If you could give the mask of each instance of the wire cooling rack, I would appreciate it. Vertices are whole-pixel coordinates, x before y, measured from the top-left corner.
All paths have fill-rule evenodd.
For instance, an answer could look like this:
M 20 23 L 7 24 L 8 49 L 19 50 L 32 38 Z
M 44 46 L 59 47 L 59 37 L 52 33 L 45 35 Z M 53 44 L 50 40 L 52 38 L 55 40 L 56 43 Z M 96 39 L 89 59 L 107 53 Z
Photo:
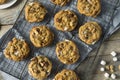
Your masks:
M 94 21 L 98 22 L 101 26 L 103 31 L 103 35 L 105 35 L 108 30 L 113 26 L 108 26 L 111 20 L 117 4 L 119 0 L 101 0 L 102 10 L 99 16 L 95 18 L 90 17 L 86 17 L 86 16 L 80 14 L 76 8 L 76 6 L 77 0 L 71 0 L 71 2 L 64 7 L 57 6 L 51 3 L 50 0 L 37 0 L 45 6 L 48 11 L 48 13 L 44 20 L 45 21 L 43 21 L 39 23 L 29 23 L 25 20 L 24 13 L 24 7 L 23 9 L 20 14 L 20 15 L 14 25 L 12 29 L 4 36 L 2 38 L 0 42 L 0 70 L 1 70 L 9 74 L 22 80 L 34 80 L 28 73 L 27 68 L 27 64 L 28 64 L 30 59 L 35 56 L 39 55 L 43 55 L 47 57 L 52 61 L 53 65 L 52 73 L 50 75 L 47 80 L 51 80 L 55 75 L 58 72 L 65 68 L 69 69 L 73 69 L 74 70 L 87 56 L 92 50 L 99 46 L 100 46 L 100 44 L 103 39 L 99 40 L 99 42 L 94 45 L 90 46 L 86 44 L 80 40 L 79 41 L 78 34 L 78 30 L 79 26 L 85 23 L 86 22 L 90 21 Z M 57 58 L 55 52 L 55 47 L 56 43 L 60 41 L 65 40 L 65 39 L 69 39 L 75 42 L 77 45 L 78 46 L 81 57 L 80 58 L 75 64 L 71 65 L 65 65 L 60 62 Z M 31 50 L 30 52 L 30 56 L 26 59 L 25 60 L 20 62 L 16 62 L 9 60 L 4 57 L 3 52 L 7 44 L 13 37 L 22 38 L 26 40 L 26 41 L 29 45 Z M 64 9 L 69 9 L 75 12 L 78 17 L 79 21 L 77 28 L 74 31 L 70 32 L 62 32 L 55 29 L 53 25 L 53 20 L 54 16 L 59 10 L 63 10 Z M 53 43 L 52 44 L 52 45 L 42 48 L 36 48 L 34 47 L 29 39 L 29 32 L 32 27 L 38 25 L 47 25 L 52 31 L 55 34 L 55 38 Z

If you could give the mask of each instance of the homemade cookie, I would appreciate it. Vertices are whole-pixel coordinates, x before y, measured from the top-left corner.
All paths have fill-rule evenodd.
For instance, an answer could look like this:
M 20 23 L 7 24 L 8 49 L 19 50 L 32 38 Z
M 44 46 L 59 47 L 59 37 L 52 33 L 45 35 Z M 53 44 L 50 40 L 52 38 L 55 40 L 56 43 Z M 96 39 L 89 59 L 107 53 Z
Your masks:
M 44 78 L 48 78 L 46 77 L 50 74 L 52 67 L 52 63 L 51 62 L 47 57 L 43 56 L 37 56 L 33 58 L 32 58 L 29 64 L 28 65 L 28 71 L 30 75 L 37 79 L 43 80 Z
M 4 51 L 4 54 L 6 58 L 16 61 L 20 61 L 27 57 L 29 54 L 30 49 L 29 48 L 28 44 L 23 40 L 15 38 L 13 38 L 12 41 L 10 41 Z
M 7 0 L 0 0 L 0 4 L 4 4 Z
M 100 0 L 78 0 L 77 7 L 80 13 L 85 15 L 88 16 L 95 17 L 100 13 L 101 9 L 101 7 Z
M 86 43 L 91 45 L 92 44 L 93 44 L 99 40 L 101 36 L 102 32 L 102 30 L 99 24 L 95 22 L 88 22 L 86 23 L 82 26 L 79 28 L 79 38 Z
M 55 76 L 54 80 L 80 80 L 74 71 L 65 69 L 63 70 Z
M 70 1 L 68 0 L 51 0 L 51 2 L 57 5 L 64 6 Z
M 74 42 L 73 42 L 69 40 L 67 40 L 59 42 L 56 46 L 56 53 L 58 58 L 62 63 L 67 64 L 72 64 L 76 62 L 79 58 L 80 57 L 78 49 Z
M 43 20 L 47 12 L 47 11 L 43 5 L 40 4 L 42 3 L 35 2 L 31 2 L 27 4 L 25 8 L 25 17 L 28 22 L 39 22 Z
M 62 10 L 60 11 L 55 15 L 54 20 L 54 25 L 56 28 L 57 29 L 63 31 L 70 31 L 75 30 L 73 29 L 77 26 L 78 20 L 78 19 L 74 12 L 73 12 L 69 10 Z
M 33 27 L 30 32 L 30 39 L 34 46 L 37 47 L 43 47 L 49 45 L 51 42 L 52 44 L 53 38 L 54 40 L 54 35 L 47 26 L 36 26 L 38 27 Z

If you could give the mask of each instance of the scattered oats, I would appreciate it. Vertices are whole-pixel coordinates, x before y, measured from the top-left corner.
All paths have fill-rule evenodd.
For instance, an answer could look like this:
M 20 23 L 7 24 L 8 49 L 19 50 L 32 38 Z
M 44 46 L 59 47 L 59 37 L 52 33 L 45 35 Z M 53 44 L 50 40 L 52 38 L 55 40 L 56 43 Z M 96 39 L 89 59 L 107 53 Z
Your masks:
M 102 66 L 100 69 L 101 72 L 104 72 L 105 70 Z
M 111 74 L 111 78 L 114 79 L 116 79 L 116 75 L 115 74 Z
M 106 72 L 104 75 L 106 78 L 109 78 L 110 74 Z
M 102 60 L 101 60 L 100 64 L 102 65 L 106 65 L 106 61 Z
M 114 51 L 113 51 L 110 53 L 112 56 L 116 56 L 118 54 Z
M 113 61 L 115 62 L 119 60 L 118 59 L 117 57 L 113 57 Z

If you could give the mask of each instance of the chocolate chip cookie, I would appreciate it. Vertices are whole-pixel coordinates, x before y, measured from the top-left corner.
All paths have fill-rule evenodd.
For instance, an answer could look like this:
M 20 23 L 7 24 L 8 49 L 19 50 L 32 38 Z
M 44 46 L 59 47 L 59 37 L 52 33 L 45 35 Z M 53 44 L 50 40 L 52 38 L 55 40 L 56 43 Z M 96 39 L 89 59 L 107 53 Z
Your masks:
M 79 58 L 80 57 L 79 52 L 79 51 L 76 45 L 73 41 L 67 40 L 59 42 L 56 46 L 56 53 L 58 58 L 62 63 L 67 64 L 72 64 L 76 62 Z
M 54 24 L 55 28 L 61 31 L 70 31 L 74 30 L 77 25 L 78 21 L 78 19 L 74 12 L 70 10 L 62 10 L 57 13 L 56 14 L 54 18 Z
M 52 44 L 53 38 L 54 40 L 54 35 L 50 30 L 48 27 L 43 25 L 44 26 L 41 26 L 33 27 L 30 32 L 30 39 L 34 46 L 37 47 L 43 47 L 49 45 L 51 42 Z
M 52 67 L 52 63 L 51 62 L 47 57 L 43 56 L 37 56 L 33 58 L 32 58 L 29 64 L 28 65 L 28 70 L 29 74 L 35 78 L 35 79 L 39 79 L 42 80 L 46 78 L 48 78 L 46 77 L 50 74 Z
M 71 0 L 51 0 L 51 2 L 57 5 L 64 6 Z
M 16 61 L 20 61 L 27 57 L 29 54 L 30 49 L 29 48 L 28 44 L 23 40 L 15 38 L 13 38 L 12 41 L 10 41 L 4 51 L 4 54 L 6 58 Z
M 80 80 L 74 71 L 65 69 L 63 70 L 55 76 L 54 80 Z
M 0 0 L 0 4 L 4 4 L 7 0 Z
M 86 15 L 87 16 L 96 17 L 101 11 L 101 7 L 100 0 L 78 0 L 77 7 L 80 13 Z
M 79 28 L 79 38 L 87 44 L 92 45 L 90 44 L 95 44 L 95 42 L 96 42 L 100 39 L 102 32 L 102 30 L 100 26 L 97 22 L 88 22 L 86 23 Z
M 47 11 L 44 6 L 40 3 L 36 2 L 31 2 L 27 4 L 25 8 L 25 17 L 28 22 L 38 22 L 43 21 L 44 18 L 47 12 Z

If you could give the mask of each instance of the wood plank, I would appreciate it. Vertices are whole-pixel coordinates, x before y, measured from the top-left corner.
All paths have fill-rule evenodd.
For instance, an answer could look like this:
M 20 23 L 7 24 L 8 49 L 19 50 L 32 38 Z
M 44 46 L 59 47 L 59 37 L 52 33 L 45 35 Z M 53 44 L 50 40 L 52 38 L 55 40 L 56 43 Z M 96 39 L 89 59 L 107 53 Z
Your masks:
M 108 40 L 116 40 L 120 39 L 120 29 L 116 31 Z
M 12 28 L 13 25 L 8 25 L 6 26 L 1 26 L 0 34 L 0 38 L 11 28 Z
M 14 22 L 15 22 L 17 18 L 20 13 L 20 12 L 24 5 L 27 0 L 17 0 L 16 4 L 15 4 L 9 8 L 2 10 L 0 10 L 0 22 L 2 25 L 7 24 L 14 24 Z

